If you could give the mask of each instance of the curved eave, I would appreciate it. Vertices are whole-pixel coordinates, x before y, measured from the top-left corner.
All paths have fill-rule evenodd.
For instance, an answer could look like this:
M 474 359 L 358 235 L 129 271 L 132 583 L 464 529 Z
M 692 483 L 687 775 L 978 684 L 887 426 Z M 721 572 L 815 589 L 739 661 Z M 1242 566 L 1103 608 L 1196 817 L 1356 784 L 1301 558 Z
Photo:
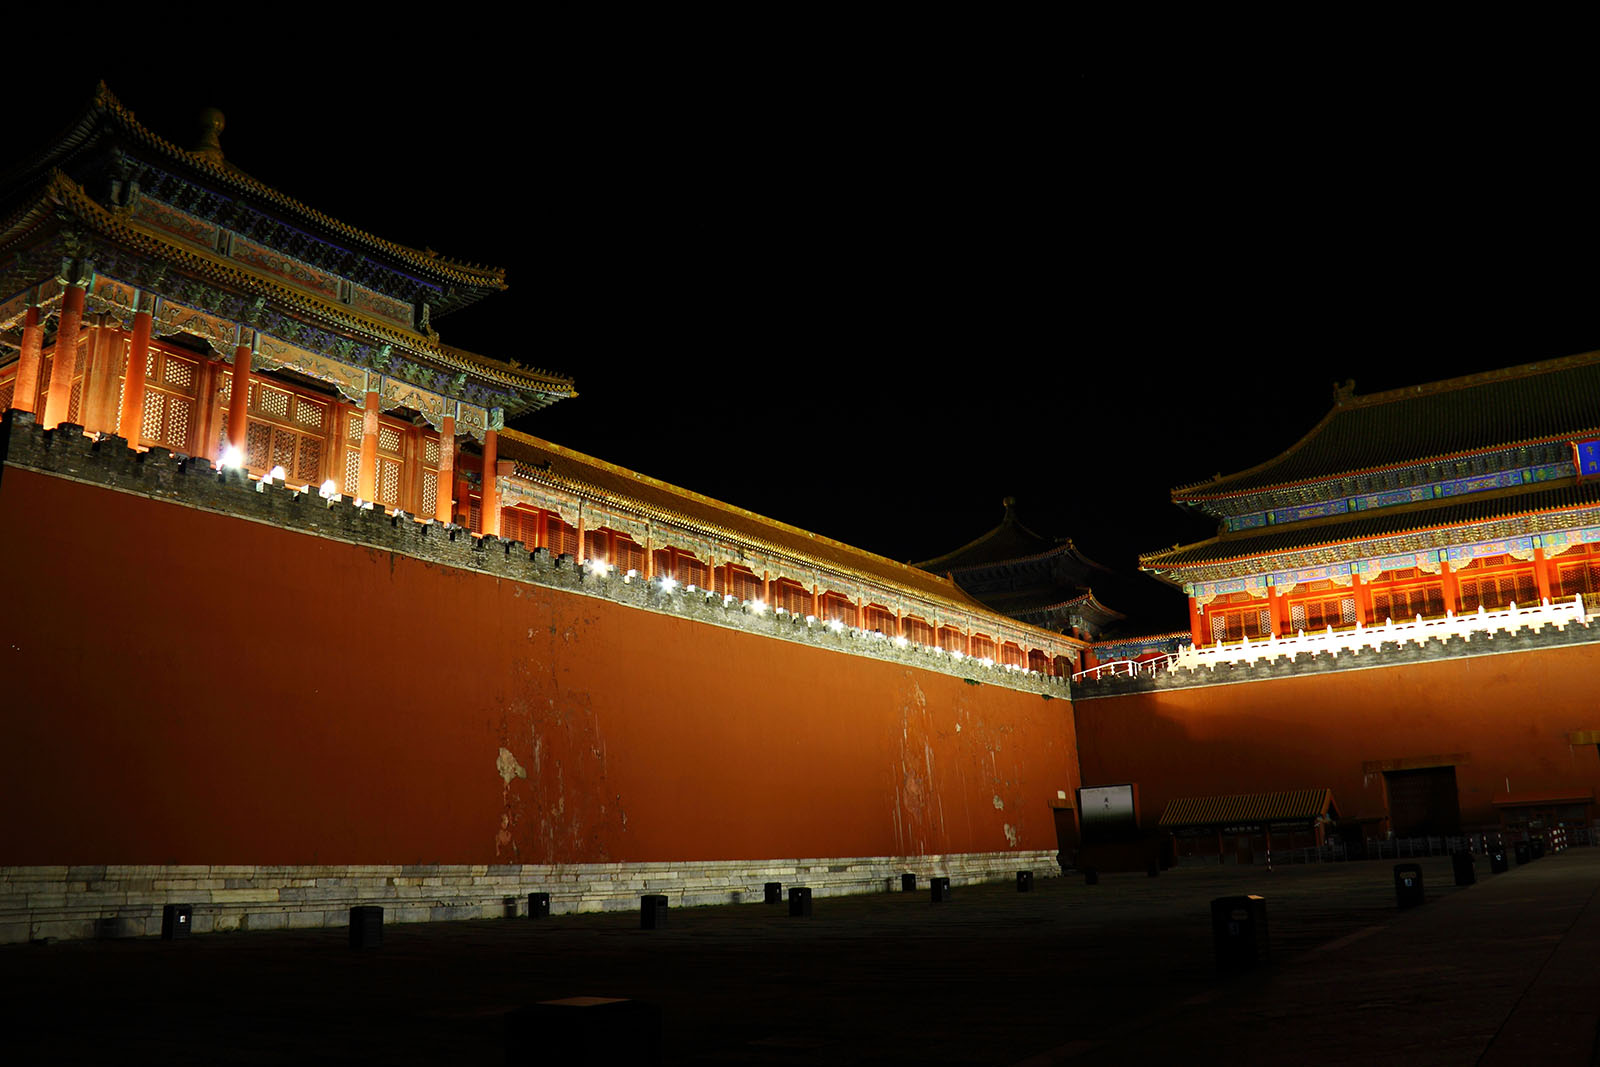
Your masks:
M 11 170 L 0 183 L 2 189 L 19 175 L 52 167 L 93 142 L 103 120 L 110 123 L 116 131 L 171 161 L 237 193 L 251 197 L 343 241 L 357 245 L 437 281 L 487 292 L 506 290 L 505 269 L 455 261 L 429 251 L 419 250 L 380 238 L 316 210 L 227 164 L 220 165 L 176 146 L 142 126 L 133 115 L 101 81 L 86 112 L 54 141 L 50 148 Z M 472 302 L 466 299 L 451 306 Z
M 314 295 L 283 284 L 226 259 L 171 243 L 155 232 L 101 206 L 67 175 L 55 170 L 39 191 L 39 200 L 30 211 L 18 212 L 16 219 L 46 218 L 49 204 L 57 205 L 101 234 L 137 250 L 234 288 L 263 295 L 282 307 L 320 320 L 331 326 L 387 342 L 446 371 L 460 371 L 486 382 L 529 392 L 548 399 L 509 409 L 512 413 L 542 406 L 575 394 L 572 381 L 543 371 L 524 372 L 462 350 L 445 346 L 413 331 L 403 330 L 330 303 Z M 15 237 L 15 229 L 5 231 L 0 246 Z

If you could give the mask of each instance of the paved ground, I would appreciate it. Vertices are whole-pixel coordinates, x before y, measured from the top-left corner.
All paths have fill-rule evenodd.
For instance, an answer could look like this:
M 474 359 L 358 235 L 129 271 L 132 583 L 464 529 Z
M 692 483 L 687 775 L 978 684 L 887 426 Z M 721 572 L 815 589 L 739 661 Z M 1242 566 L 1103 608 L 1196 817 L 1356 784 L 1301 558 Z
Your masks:
M 638 998 L 661 1006 L 663 1061 L 676 1064 L 1013 1064 L 1186 1062 L 1591 1064 L 1600 1012 L 1600 849 L 1575 849 L 1495 877 L 1481 864 L 1478 885 L 1456 890 L 1444 859 L 1423 860 L 1429 903 L 1402 913 L 1395 906 L 1391 863 L 1177 869 L 1158 878 L 1108 874 L 1093 888 L 1076 879 L 1040 879 L 1030 895 L 1006 885 L 958 888 L 949 904 L 931 904 L 926 892 L 817 900 L 812 919 L 789 919 L 785 909 L 748 905 L 671 911 L 666 930 L 640 931 L 636 913 L 386 927 L 379 951 L 351 952 L 343 931 L 229 933 L 167 943 L 149 939 L 0 947 L 8 1062 L 505 1063 L 507 1012 L 530 1003 L 582 994 Z M 1209 900 L 1246 891 L 1266 897 L 1273 959 L 1246 978 L 1218 979 L 1213 963 Z M 523 1024 L 512 1039 L 520 1049 L 540 1048 L 541 1034 Z M 588 1062 L 620 1062 L 599 1048 Z

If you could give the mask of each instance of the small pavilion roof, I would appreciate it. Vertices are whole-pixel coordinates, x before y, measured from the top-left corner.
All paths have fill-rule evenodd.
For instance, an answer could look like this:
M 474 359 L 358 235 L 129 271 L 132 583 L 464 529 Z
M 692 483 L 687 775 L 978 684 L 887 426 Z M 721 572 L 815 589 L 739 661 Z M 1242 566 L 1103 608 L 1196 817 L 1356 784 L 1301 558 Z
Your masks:
M 1170 801 L 1157 824 L 1161 827 L 1221 826 L 1308 820 L 1324 815 L 1337 819 L 1338 815 L 1331 789 L 1323 788 L 1243 795 L 1180 798 Z
M 1333 519 L 1226 534 L 1201 542 L 1143 554 L 1139 564 L 1146 570 L 1160 570 L 1246 559 L 1429 530 L 1461 526 L 1538 513 L 1600 507 L 1600 479 L 1580 482 L 1568 481 L 1532 491 L 1517 489 L 1458 498 L 1450 502 L 1362 512 Z
M 1277 457 L 1242 472 L 1174 489 L 1172 497 L 1177 502 L 1204 501 L 1440 458 L 1535 442 L 1600 436 L 1600 351 L 1362 396 L 1341 393 L 1331 411 L 1301 440 Z
M 635 472 L 508 428 L 499 434 L 499 458 L 516 462 L 517 475 L 531 482 L 551 485 L 698 533 L 791 558 L 802 563 L 866 580 L 887 588 L 935 602 L 956 612 L 994 616 L 994 611 L 962 590 L 953 580 L 904 563 L 900 563 Z M 1052 640 L 1063 640 L 1060 634 L 1050 634 Z M 1012 625 L 1038 629 L 1016 621 Z
M 102 81 L 79 117 L 48 145 L 0 175 L 0 196 L 8 197 L 38 174 L 67 167 L 70 161 L 93 152 L 104 142 L 121 139 L 135 143 L 169 163 L 235 195 L 260 203 L 301 225 L 353 246 L 447 286 L 449 292 L 434 308 L 435 315 L 461 308 L 488 294 L 506 289 L 505 269 L 457 262 L 429 250 L 417 250 L 379 237 L 324 214 L 246 174 L 230 163 L 180 148 L 143 127 Z
M 1068 539 L 1052 539 L 1039 534 L 1022 524 L 1016 514 L 1014 497 L 1007 497 L 1002 501 L 1005 512 L 1000 524 L 967 544 L 940 556 L 913 565 L 937 573 L 955 572 L 1034 558 L 1062 550 L 1072 550 L 1074 544 Z

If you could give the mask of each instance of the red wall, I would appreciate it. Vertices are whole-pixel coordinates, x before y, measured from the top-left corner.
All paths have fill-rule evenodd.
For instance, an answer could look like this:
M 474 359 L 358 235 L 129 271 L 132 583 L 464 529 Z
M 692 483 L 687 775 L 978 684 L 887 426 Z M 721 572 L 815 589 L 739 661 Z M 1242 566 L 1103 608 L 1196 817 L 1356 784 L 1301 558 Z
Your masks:
M 1050 803 L 1078 785 L 1070 703 L 724 629 L 7 468 L 0 483 L 0 552 L 9 592 L 1 619 L 0 807 L 7 813 L 0 863 L 536 863 L 910 854 L 1056 848 Z
M 1600 760 L 1595 745 L 1569 745 L 1568 732 L 1600 729 L 1600 709 L 1593 680 L 1600 675 L 1600 644 L 1077 701 L 1074 705 L 1084 782 L 1091 785 L 1138 781 L 1143 821 L 1152 826 L 1172 798 L 1331 787 L 1343 817 L 1385 815 L 1382 774 L 1363 775 L 1363 764 L 1381 761 L 1430 761 L 1429 757 L 1462 754 L 1456 773 L 1463 825 L 1499 822 L 1491 800 L 1508 787 L 1517 794 L 1560 789 L 1593 790 L 1600 786 Z

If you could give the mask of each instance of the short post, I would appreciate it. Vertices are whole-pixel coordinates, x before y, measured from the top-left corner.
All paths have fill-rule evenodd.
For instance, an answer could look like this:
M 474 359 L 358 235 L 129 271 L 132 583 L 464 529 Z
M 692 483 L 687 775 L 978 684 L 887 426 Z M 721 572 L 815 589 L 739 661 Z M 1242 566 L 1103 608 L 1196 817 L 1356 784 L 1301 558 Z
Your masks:
M 378 905 L 359 905 L 351 907 L 349 922 L 349 938 L 350 948 L 355 949 L 378 948 L 382 943 L 384 908 Z
M 1256 895 L 1216 898 L 1211 901 L 1211 911 L 1215 955 L 1218 971 L 1231 972 L 1246 970 L 1266 961 L 1268 954 L 1268 937 L 1264 897 Z
M 903 873 L 901 876 L 901 891 L 909 893 L 916 891 L 916 883 L 917 879 L 915 873 Z
M 1423 879 L 1420 865 L 1413 863 L 1395 864 L 1393 869 L 1397 904 L 1399 908 L 1404 909 L 1422 905 L 1425 901 Z
M 549 917 L 550 913 L 550 892 L 536 892 L 528 894 L 528 915 L 530 919 L 537 919 Z
M 1503 845 L 1491 846 L 1489 853 L 1491 874 L 1507 873 L 1509 867 L 1507 852 Z
M 1029 870 L 1016 871 L 1016 886 L 1019 893 L 1031 892 L 1033 888 L 1033 872 Z
M 1516 861 L 1519 866 L 1532 862 L 1532 858 L 1531 849 L 1528 841 L 1523 840 L 1515 842 L 1514 849 L 1514 853 Z
M 769 881 L 764 883 L 764 902 L 769 905 L 777 905 L 782 903 L 783 899 L 782 882 Z
M 661 929 L 665 926 L 668 907 L 668 899 L 665 895 L 654 894 L 641 896 L 641 929 L 650 930 Z
M 812 891 L 809 887 L 799 886 L 791 886 L 789 890 L 789 917 L 811 917 L 813 912 L 812 899 Z
M 168 904 L 163 906 L 161 936 L 163 940 L 171 940 L 189 937 L 192 931 L 193 906 L 188 904 Z
M 932 903 L 943 903 L 951 900 L 951 887 L 949 877 L 938 876 L 930 878 L 930 899 Z

